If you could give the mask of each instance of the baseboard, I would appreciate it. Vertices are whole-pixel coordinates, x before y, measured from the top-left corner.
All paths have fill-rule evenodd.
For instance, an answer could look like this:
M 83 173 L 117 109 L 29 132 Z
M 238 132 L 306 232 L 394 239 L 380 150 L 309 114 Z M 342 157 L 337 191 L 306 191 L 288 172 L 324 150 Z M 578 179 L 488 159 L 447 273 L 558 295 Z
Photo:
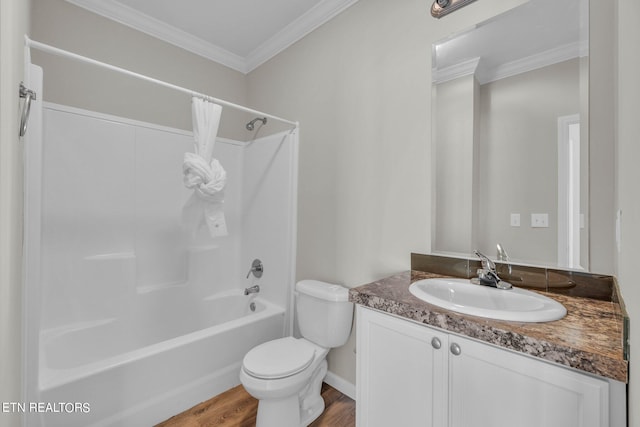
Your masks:
M 351 383 L 343 378 L 330 371 L 329 371 L 325 377 L 324 382 L 354 400 L 356 400 L 356 390 L 355 385 Z

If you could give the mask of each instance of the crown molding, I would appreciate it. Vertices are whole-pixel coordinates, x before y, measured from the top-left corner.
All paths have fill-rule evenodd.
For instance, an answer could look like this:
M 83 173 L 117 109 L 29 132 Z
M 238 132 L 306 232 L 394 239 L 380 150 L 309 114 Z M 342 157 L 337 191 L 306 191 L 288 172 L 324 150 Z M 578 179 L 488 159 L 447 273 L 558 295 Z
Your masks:
M 441 69 L 432 69 L 432 82 L 436 84 L 473 74 L 481 85 L 526 72 L 531 71 L 578 57 L 588 56 L 589 52 L 588 42 L 576 42 L 575 43 L 565 44 L 546 51 L 500 65 L 491 69 L 484 67 L 479 58 L 475 58 Z
M 219 63 L 244 74 L 248 73 L 290 46 L 358 1 L 359 0 L 323 0 L 299 18 L 259 46 L 246 57 L 235 54 L 175 27 L 140 12 L 115 0 L 65 0 L 68 2 L 102 16 L 213 61 Z
M 267 61 L 292 45 L 357 2 L 359 0 L 325 0 L 320 2 L 315 6 L 297 19 L 292 22 L 279 32 L 259 46 L 247 56 L 246 60 L 247 64 L 247 72 L 252 71 Z
M 475 74 L 480 61 L 480 56 L 469 60 L 458 63 L 442 69 L 433 69 L 432 74 L 432 82 L 436 84 L 442 83 L 462 77 Z
M 480 84 L 484 84 L 526 72 L 531 71 L 558 63 L 571 59 L 588 55 L 588 46 L 580 42 L 576 42 L 559 46 L 552 49 L 498 66 L 491 70 L 478 70 L 477 77 Z
M 188 33 L 113 0 L 65 0 L 68 2 L 102 16 L 169 43 L 238 71 L 244 72 L 244 58 L 203 40 Z

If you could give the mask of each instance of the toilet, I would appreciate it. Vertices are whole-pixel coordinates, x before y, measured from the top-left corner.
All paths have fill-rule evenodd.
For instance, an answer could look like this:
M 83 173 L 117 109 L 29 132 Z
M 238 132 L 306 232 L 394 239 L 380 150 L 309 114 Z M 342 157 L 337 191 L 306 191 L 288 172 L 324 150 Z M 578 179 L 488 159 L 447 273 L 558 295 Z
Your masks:
M 330 349 L 344 345 L 349 338 L 353 317 L 353 303 L 348 301 L 348 288 L 315 280 L 304 280 L 296 283 L 296 312 L 301 338 L 287 337 L 270 341 L 255 347 L 245 355 L 240 374 L 240 381 L 249 394 L 259 400 L 256 423 L 256 427 L 294 427 L 307 426 L 324 411 L 324 402 L 320 393 L 322 383 L 327 371 L 326 357 Z

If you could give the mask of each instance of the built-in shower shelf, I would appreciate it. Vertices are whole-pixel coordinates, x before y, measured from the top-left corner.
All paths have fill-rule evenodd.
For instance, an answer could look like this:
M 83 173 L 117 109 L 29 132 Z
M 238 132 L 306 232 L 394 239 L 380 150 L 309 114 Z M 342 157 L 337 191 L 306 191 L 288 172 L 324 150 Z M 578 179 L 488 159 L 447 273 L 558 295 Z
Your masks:
M 216 244 L 210 244 L 212 245 L 207 245 L 195 246 L 189 247 L 188 250 L 190 253 L 200 253 L 220 249 L 220 246 Z
M 117 252 L 119 253 L 97 254 L 84 257 L 84 260 L 91 261 L 104 261 L 127 260 L 132 260 L 136 258 L 135 252 Z
M 161 290 L 184 287 L 188 286 L 189 281 L 178 281 L 174 282 L 155 284 L 151 285 L 137 286 L 136 289 L 137 294 L 145 294 Z

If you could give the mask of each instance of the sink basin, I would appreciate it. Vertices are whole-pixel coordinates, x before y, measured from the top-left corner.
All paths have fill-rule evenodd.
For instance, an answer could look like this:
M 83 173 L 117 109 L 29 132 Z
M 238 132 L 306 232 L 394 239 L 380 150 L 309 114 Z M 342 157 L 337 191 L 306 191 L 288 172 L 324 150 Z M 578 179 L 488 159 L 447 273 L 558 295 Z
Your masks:
M 503 290 L 485 286 L 472 284 L 468 279 L 434 278 L 415 281 L 409 288 L 410 292 L 418 298 L 426 302 L 455 312 L 494 319 L 521 322 L 546 322 L 561 319 L 566 315 L 566 308 L 558 302 L 537 293 L 517 288 Z

